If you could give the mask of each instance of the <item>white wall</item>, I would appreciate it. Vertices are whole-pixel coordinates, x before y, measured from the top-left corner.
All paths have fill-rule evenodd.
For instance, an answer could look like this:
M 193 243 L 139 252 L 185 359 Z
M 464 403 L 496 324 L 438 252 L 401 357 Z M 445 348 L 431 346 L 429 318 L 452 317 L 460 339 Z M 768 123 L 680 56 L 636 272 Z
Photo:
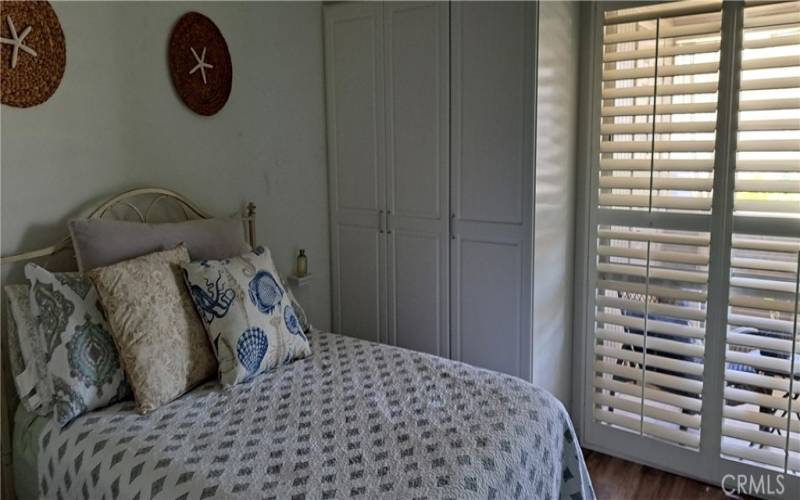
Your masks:
M 249 200 L 257 203 L 257 239 L 270 247 L 281 271 L 289 272 L 298 247 L 306 247 L 314 282 L 297 294 L 316 327 L 327 328 L 330 323 L 329 240 L 326 161 L 325 156 L 321 9 L 318 3 L 138 2 L 53 2 L 67 40 L 67 66 L 61 85 L 48 102 L 25 110 L 2 106 L 1 192 L 2 254 L 15 253 L 50 244 L 65 232 L 65 221 L 90 205 L 118 191 L 141 186 L 161 186 L 178 190 L 212 214 L 227 215 Z M 228 103 L 215 117 L 200 117 L 184 106 L 173 90 L 167 64 L 167 43 L 172 26 L 183 13 L 194 9 L 212 18 L 226 38 L 233 63 L 233 89 Z M 20 280 L 20 266 L 4 266 L 3 279 Z
M 576 149 L 579 24 L 579 5 L 575 2 L 541 2 L 539 6 L 538 85 L 534 242 L 534 275 L 533 322 L 535 363 L 533 381 L 555 394 L 570 409 L 572 361 L 572 302 Z

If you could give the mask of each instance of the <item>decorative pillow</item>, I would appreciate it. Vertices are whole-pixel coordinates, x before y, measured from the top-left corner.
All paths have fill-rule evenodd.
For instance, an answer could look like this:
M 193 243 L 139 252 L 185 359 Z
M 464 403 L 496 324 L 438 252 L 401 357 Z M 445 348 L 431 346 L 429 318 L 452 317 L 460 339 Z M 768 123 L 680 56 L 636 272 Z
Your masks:
M 30 282 L 31 311 L 36 319 L 40 338 L 44 344 L 48 380 L 51 386 L 54 417 L 58 425 L 64 426 L 78 416 L 87 412 L 130 397 L 130 390 L 120 363 L 117 351 L 105 320 L 97 307 L 98 298 L 96 289 L 87 279 L 75 273 L 53 273 L 35 264 L 30 263 L 25 266 L 25 274 Z
M 213 261 L 206 260 L 184 265 L 186 281 L 219 361 L 219 377 L 223 384 L 231 385 L 248 380 L 255 375 L 309 355 L 311 350 L 285 288 L 280 285 L 278 274 L 269 252 L 260 246 L 254 252 L 230 259 Z
M 34 318 L 31 312 L 30 301 L 30 285 L 9 285 L 4 287 L 7 297 L 8 311 L 7 315 L 8 335 L 9 361 L 15 384 L 21 404 L 30 412 L 43 416 L 49 414 L 51 405 L 50 386 L 46 374 L 46 357 L 40 341 Z
M 185 245 L 192 259 L 221 259 L 240 255 L 251 250 L 245 239 L 243 223 L 239 218 L 221 218 L 217 219 L 195 220 L 176 223 L 147 224 L 135 222 L 94 219 L 76 219 L 69 222 L 69 228 L 79 268 L 82 272 L 163 250 L 173 248 L 180 244 Z
M 285 290 L 291 304 L 295 312 L 301 328 L 304 333 L 309 333 L 311 329 L 311 326 L 306 313 L 295 297 L 290 288 L 286 285 L 286 281 L 281 273 L 279 276 L 283 289 Z
M 97 288 L 124 368 L 141 413 L 147 413 L 173 400 L 214 375 L 217 369 L 217 363 L 191 298 L 183 282 L 181 264 L 189 263 L 189 253 L 183 245 L 173 249 L 154 253 L 90 271 L 88 275 Z

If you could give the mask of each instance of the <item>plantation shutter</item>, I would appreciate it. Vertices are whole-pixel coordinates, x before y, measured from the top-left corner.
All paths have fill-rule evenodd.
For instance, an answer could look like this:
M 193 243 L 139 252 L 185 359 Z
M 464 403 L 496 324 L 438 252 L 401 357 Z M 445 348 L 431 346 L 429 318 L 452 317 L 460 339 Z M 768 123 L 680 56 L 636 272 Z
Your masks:
M 600 157 L 599 206 L 626 210 L 710 212 L 713 177 L 721 19 L 721 1 L 681 1 L 607 13 L 605 21 L 603 55 Z
M 734 230 L 731 246 L 730 282 L 721 449 L 723 456 L 793 474 L 800 473 L 800 352 L 798 344 L 798 269 L 800 265 L 800 131 L 800 2 L 751 2 L 744 5 L 740 82 L 735 186 L 733 210 Z
M 721 1 L 702 0 L 670 2 L 606 12 L 604 20 L 597 217 L 595 310 L 594 315 L 593 418 L 599 423 L 693 449 L 699 448 L 700 438 L 708 287 L 710 233 L 680 227 L 676 218 L 688 213 L 709 221 L 712 203 L 721 30 Z

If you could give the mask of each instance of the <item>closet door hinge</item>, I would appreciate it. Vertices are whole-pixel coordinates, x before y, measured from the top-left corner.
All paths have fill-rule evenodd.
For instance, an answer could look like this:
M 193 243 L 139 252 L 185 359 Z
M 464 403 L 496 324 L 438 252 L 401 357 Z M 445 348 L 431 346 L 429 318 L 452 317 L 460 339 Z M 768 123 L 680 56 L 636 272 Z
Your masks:
M 384 212 L 383 210 L 379 210 L 379 233 L 382 234 L 384 233 Z
M 454 226 L 455 222 L 455 217 L 456 217 L 455 213 L 451 213 L 449 223 L 449 231 L 451 239 L 455 240 L 456 238 L 455 230 Z
M 387 209 L 386 214 L 386 222 L 387 234 L 392 234 L 392 229 L 390 228 L 391 222 L 391 218 L 390 220 L 391 215 L 391 211 Z

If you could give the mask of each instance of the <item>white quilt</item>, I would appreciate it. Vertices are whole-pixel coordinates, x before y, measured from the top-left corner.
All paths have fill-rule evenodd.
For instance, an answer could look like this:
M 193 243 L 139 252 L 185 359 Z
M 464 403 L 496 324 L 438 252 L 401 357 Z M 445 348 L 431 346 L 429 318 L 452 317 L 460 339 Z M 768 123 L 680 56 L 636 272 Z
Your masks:
M 510 499 L 594 498 L 593 490 L 568 416 L 561 404 L 545 391 L 516 378 L 423 354 L 328 333 L 309 334 L 314 355 L 228 389 L 209 383 L 148 416 L 135 414 L 131 401 L 80 417 L 62 431 L 50 425 L 42 437 L 39 464 L 39 491 L 44 498 L 166 499 L 347 498 Z

